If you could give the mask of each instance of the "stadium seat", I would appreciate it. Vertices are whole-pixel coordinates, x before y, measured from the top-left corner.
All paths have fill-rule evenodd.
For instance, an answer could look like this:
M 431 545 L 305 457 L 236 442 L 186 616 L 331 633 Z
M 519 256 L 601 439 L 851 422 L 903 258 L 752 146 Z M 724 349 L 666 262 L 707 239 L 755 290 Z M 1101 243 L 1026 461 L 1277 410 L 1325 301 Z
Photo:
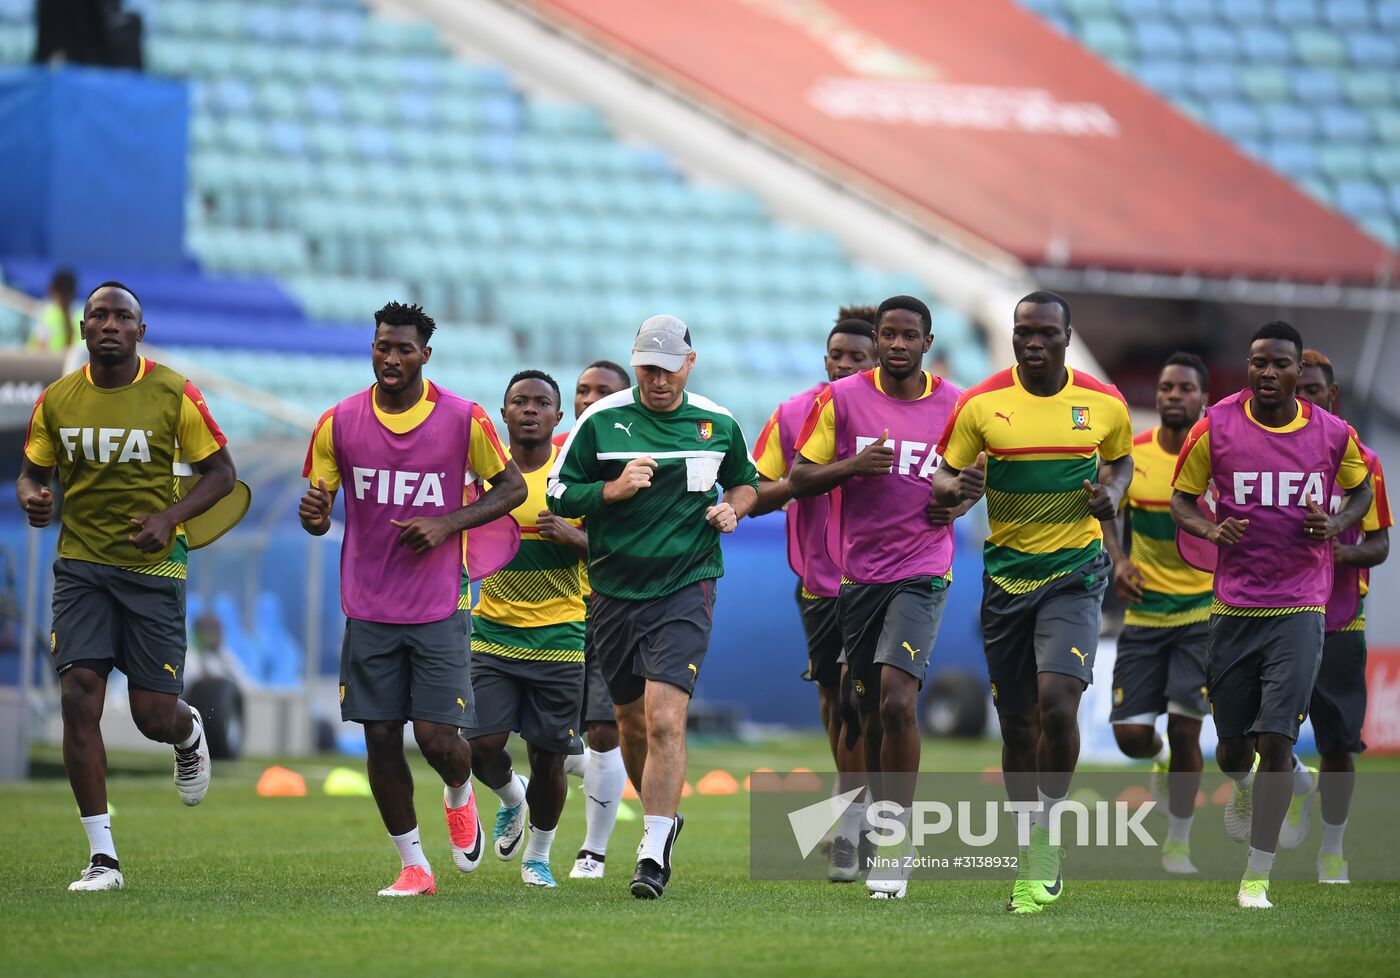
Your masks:
M 1261 25 L 1252 25 L 1241 28 L 1241 41 L 1247 57 L 1253 62 L 1263 63 L 1286 64 L 1294 59 L 1293 47 L 1287 34 L 1280 29 Z
M 1341 66 L 1347 63 L 1347 50 L 1340 38 L 1333 32 L 1319 28 L 1300 28 L 1293 31 L 1293 41 L 1297 57 L 1303 63 L 1309 65 Z

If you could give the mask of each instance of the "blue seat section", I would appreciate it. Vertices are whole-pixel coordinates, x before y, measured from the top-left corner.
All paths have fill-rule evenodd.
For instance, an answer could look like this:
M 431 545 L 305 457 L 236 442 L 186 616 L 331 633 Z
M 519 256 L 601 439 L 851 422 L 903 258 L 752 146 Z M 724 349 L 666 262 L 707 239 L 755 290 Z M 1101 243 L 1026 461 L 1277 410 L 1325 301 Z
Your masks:
M 1120 68 L 1127 66 L 1142 83 L 1293 181 L 1318 200 L 1342 212 L 1391 247 L 1400 247 L 1400 174 L 1396 156 L 1400 140 L 1400 4 L 1392 0 L 1020 0 L 1026 6 Z
M 188 79 L 192 101 L 186 244 L 192 267 L 168 279 L 131 272 L 145 302 L 151 339 L 230 371 L 240 380 L 318 409 L 369 381 L 366 353 L 374 311 L 391 299 L 418 301 L 441 323 L 430 374 L 493 402 L 505 378 L 524 365 L 555 370 L 567 385 L 578 366 L 601 356 L 624 361 L 630 335 L 645 316 L 669 310 L 697 328 L 699 388 L 729 404 L 753 435 L 782 393 L 810 382 L 838 307 L 907 292 L 929 299 L 926 286 L 894 268 L 866 268 L 824 231 L 780 225 L 746 189 L 696 184 L 659 148 L 620 140 L 595 106 L 532 97 L 499 66 L 454 59 L 430 23 L 374 16 L 353 0 L 135 0 L 147 24 L 147 70 Z M 977 382 L 989 369 L 980 335 L 964 318 L 938 307 L 954 322 L 938 347 L 962 384 Z M 1188 37 L 1165 2 L 1142 5 L 1157 26 L 1138 37 L 1116 20 L 1123 57 L 1145 46 L 1167 46 L 1184 56 Z M 27 0 L 0 0 L 0 60 L 23 61 L 33 47 Z M 228 403 L 220 419 L 234 434 L 274 430 L 258 413 Z M 33 292 L 46 271 L 6 265 Z M 287 370 L 279 356 L 309 350 L 325 355 Z

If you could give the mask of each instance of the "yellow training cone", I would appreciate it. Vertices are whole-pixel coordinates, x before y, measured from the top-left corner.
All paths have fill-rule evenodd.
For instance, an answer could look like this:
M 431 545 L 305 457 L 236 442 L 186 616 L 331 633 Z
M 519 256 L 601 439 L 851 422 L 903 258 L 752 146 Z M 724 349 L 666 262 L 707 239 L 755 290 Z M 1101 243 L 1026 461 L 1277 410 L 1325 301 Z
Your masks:
M 702 795 L 729 795 L 736 794 L 739 789 L 738 783 L 734 777 L 726 771 L 720 770 L 712 770 L 703 776 L 696 784 L 696 791 Z
M 366 775 L 359 771 L 345 767 L 336 767 L 327 775 L 323 788 L 326 795 L 338 797 L 368 797 L 372 794 L 370 784 Z
M 638 815 L 630 806 L 619 803 L 617 821 L 622 822 L 634 822 L 638 820 Z
M 257 783 L 256 790 L 259 795 L 265 797 L 301 797 L 307 794 L 304 777 L 298 773 L 279 766 L 272 766 L 265 770 Z

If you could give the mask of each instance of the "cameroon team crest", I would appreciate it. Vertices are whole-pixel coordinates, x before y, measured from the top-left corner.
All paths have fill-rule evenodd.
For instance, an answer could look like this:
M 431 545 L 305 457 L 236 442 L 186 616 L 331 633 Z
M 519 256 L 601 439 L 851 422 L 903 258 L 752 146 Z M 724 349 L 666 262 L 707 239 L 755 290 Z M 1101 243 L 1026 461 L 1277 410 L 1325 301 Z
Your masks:
M 1071 406 L 1072 430 L 1091 430 L 1090 425 L 1090 409 L 1086 406 Z
M 698 440 L 702 442 L 706 442 L 712 440 L 714 426 L 712 420 L 696 421 L 697 434 Z

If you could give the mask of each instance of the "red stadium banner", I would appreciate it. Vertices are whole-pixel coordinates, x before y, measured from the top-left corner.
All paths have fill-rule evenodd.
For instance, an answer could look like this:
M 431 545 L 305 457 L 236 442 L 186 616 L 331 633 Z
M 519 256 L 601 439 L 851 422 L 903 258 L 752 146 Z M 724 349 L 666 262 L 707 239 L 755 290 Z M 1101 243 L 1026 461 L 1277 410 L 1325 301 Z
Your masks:
M 1283 277 L 1307 281 L 1370 281 L 1396 256 L 1345 220 L 1010 0 L 529 0 L 537 9 L 651 74 L 660 76 L 749 129 L 756 129 L 919 216 L 934 215 L 1029 263 L 1225 276 Z
M 1370 753 L 1383 754 L 1400 754 L 1400 648 L 1368 648 L 1367 657 L 1367 682 L 1368 698 L 1367 711 L 1362 737 Z

